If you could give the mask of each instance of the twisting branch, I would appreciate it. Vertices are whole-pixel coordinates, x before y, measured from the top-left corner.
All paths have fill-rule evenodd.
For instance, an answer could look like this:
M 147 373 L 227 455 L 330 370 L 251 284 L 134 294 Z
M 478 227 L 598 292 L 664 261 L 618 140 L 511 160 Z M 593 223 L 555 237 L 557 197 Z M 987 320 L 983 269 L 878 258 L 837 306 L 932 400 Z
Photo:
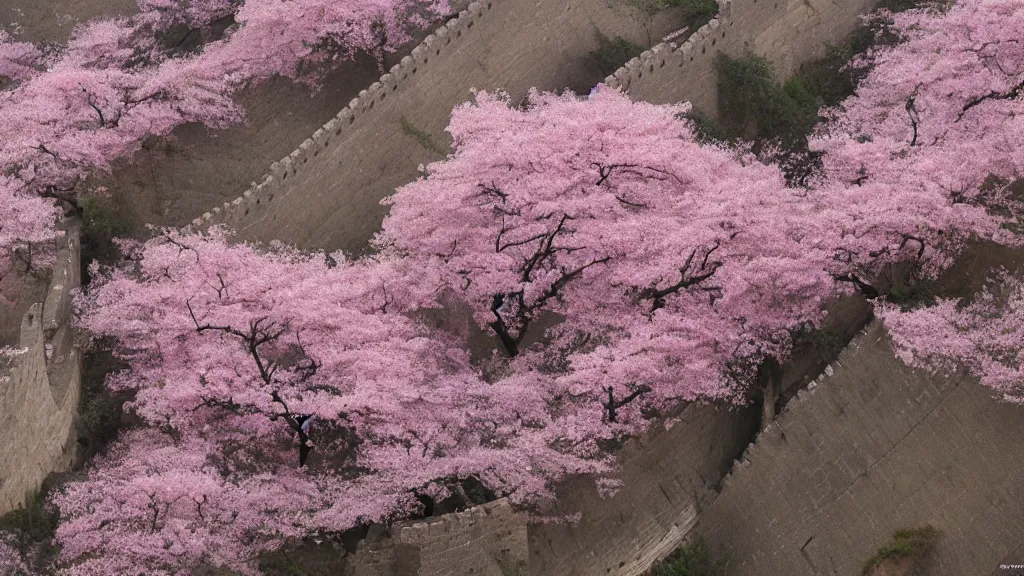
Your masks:
M 615 400 L 614 395 L 614 387 L 610 386 L 604 389 L 607 392 L 608 400 L 602 404 L 606 411 L 608 422 L 613 423 L 617 422 L 617 413 L 618 409 L 630 403 L 638 397 L 651 391 L 647 385 L 641 385 L 632 391 L 630 394 L 619 400 Z
M 502 202 L 504 203 L 508 197 L 507 193 L 503 192 L 493 181 L 490 185 L 480 184 L 477 186 L 482 189 L 478 196 L 494 196 Z
M 304 466 L 312 447 L 309 441 L 308 430 L 312 416 L 293 413 L 277 388 L 274 376 L 280 365 L 275 361 L 265 361 L 260 353 L 260 346 L 279 339 L 288 329 L 287 323 L 281 325 L 265 316 L 251 321 L 247 332 L 228 325 L 200 324 L 191 305 L 190 299 L 185 301 L 197 332 L 216 331 L 236 336 L 242 340 L 256 365 L 264 386 L 269 389 L 272 402 L 280 405 L 283 412 L 270 415 L 271 421 L 281 417 L 293 432 L 299 435 L 299 466 Z M 312 378 L 320 368 L 320 364 L 308 356 L 297 331 L 296 338 L 298 349 L 303 358 L 296 363 L 295 372 L 304 380 Z M 226 402 L 218 400 L 204 400 L 204 404 L 214 407 L 219 407 L 233 411 L 241 408 L 230 399 Z
M 54 199 L 67 204 L 78 214 L 82 214 L 82 208 L 75 193 L 77 186 L 77 181 L 67 188 L 59 187 L 55 185 L 47 185 L 43 190 L 39 192 L 39 197 Z
M 926 248 L 926 243 L 924 239 L 913 235 L 908 234 L 904 234 L 901 242 L 898 249 L 903 249 L 909 241 L 913 241 L 918 243 L 919 247 L 917 251 L 917 258 L 921 258 L 923 255 Z
M 912 95 L 907 100 L 905 107 L 910 119 L 913 131 L 913 136 L 910 145 L 914 147 L 917 143 L 918 135 L 919 117 L 915 103 L 916 96 Z
M 693 249 L 684 264 L 679 270 L 680 274 L 680 281 L 662 289 L 658 289 L 654 286 L 645 289 L 640 292 L 640 297 L 652 301 L 650 313 L 653 313 L 666 305 L 665 297 L 701 283 L 713 276 L 722 265 L 720 261 L 709 261 L 711 256 L 721 245 L 720 241 L 716 241 L 714 246 L 706 250 L 698 266 L 693 267 L 698 248 Z
M 51 156 L 56 159 L 60 159 L 58 155 L 54 152 L 48 149 L 44 144 L 40 143 L 37 148 L 41 152 Z
M 508 356 L 513 358 L 519 354 L 519 348 L 536 311 L 542 308 L 550 299 L 558 297 L 561 291 L 568 283 L 582 275 L 588 268 L 609 261 L 611 257 L 601 257 L 572 268 L 560 267 L 560 274 L 532 303 L 527 304 L 522 291 L 496 294 L 492 296 L 491 311 L 495 318 L 489 325 L 501 342 Z M 502 227 L 496 238 L 496 250 L 500 252 L 510 247 L 537 243 L 537 247 L 530 256 L 525 258 L 520 273 L 520 281 L 525 284 L 532 282 L 535 271 L 539 268 L 551 270 L 556 267 L 554 260 L 555 256 L 560 253 L 570 254 L 581 249 L 567 246 L 556 246 L 555 242 L 560 234 L 573 233 L 566 224 L 574 218 L 564 213 L 553 230 L 534 235 L 524 240 L 502 244 L 501 240 L 507 230 L 503 216 Z M 555 215 L 549 214 L 537 219 L 546 220 Z M 511 326 L 507 319 L 511 316 L 514 320 Z
M 1024 91 L 1024 81 L 1022 81 L 1009 90 L 1004 92 L 991 91 L 984 95 L 974 98 L 966 103 L 958 115 L 956 122 L 959 122 L 966 114 L 970 110 L 988 100 L 1010 100 L 1020 97 Z
M 102 111 L 95 103 L 93 99 L 93 94 L 89 93 L 83 86 L 82 91 L 87 94 L 87 102 L 90 107 L 96 112 L 99 118 L 99 123 L 101 128 L 105 127 L 106 123 L 104 115 Z
M 590 165 L 594 166 L 598 168 L 599 178 L 595 183 L 596 186 L 600 186 L 606 182 L 610 177 L 614 169 L 619 168 L 635 168 L 639 166 L 634 164 L 617 164 L 603 165 L 595 162 Z
M 176 240 L 170 236 L 163 236 L 163 241 L 179 248 L 179 255 L 185 251 L 189 251 L 193 252 L 196 257 L 198 263 L 200 260 L 199 253 L 196 249 L 192 247 L 182 243 Z
M 219 287 L 214 286 L 208 282 L 205 283 L 215 290 L 219 298 L 223 298 L 228 297 L 228 293 L 226 284 L 221 274 L 217 272 L 217 277 L 219 281 Z
M 880 294 L 876 288 L 859 278 L 854 274 L 834 275 L 835 280 L 842 282 L 849 282 L 855 285 L 858 290 L 866 299 L 870 300 L 878 298 Z

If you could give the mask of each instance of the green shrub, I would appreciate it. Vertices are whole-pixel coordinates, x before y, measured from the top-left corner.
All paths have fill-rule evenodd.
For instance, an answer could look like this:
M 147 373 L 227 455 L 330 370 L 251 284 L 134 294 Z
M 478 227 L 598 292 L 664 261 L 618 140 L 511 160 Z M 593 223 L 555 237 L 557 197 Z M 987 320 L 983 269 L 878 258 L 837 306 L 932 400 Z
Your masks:
M 684 13 L 684 18 L 691 31 L 695 31 L 710 21 L 717 15 L 719 7 L 717 0 L 663 0 L 667 8 L 682 8 Z
M 864 565 L 863 574 L 869 574 L 877 566 L 887 561 L 898 562 L 909 559 L 919 563 L 931 550 L 935 541 L 941 533 L 929 524 L 921 528 L 897 530 L 893 535 L 892 540 L 880 548 Z
M 642 46 L 620 36 L 610 38 L 597 29 L 598 47 L 588 55 L 603 79 L 613 73 L 627 62 L 640 54 L 645 50 Z
M 31 491 L 26 494 L 26 500 L 24 505 L 0 517 L 0 531 L 9 535 L 12 543 L 29 565 L 38 568 L 49 566 L 55 559 L 61 550 L 52 540 L 59 521 L 59 511 L 48 502 L 49 494 L 66 479 L 66 474 L 52 474 L 46 478 L 38 491 Z
M 718 96 L 721 124 L 733 135 L 751 135 L 760 140 L 780 140 L 786 147 L 798 146 L 817 122 L 818 98 L 812 91 L 812 85 L 798 76 L 783 85 L 776 80 L 773 66 L 767 59 L 753 54 L 740 58 L 733 58 L 720 53 L 717 58 L 717 67 L 719 79 L 719 92 Z
M 86 354 L 83 362 L 82 385 L 79 413 L 77 428 L 79 447 L 76 463 L 79 467 L 94 455 L 104 450 L 106 446 L 116 438 L 124 419 L 123 404 L 130 399 L 131 394 L 125 393 L 114 394 L 105 386 L 105 379 L 107 374 L 127 367 L 115 359 L 109 349 L 101 345 Z
M 692 129 L 697 140 L 703 144 L 716 144 L 731 145 L 733 142 L 733 136 L 720 123 L 710 116 L 697 110 L 692 110 L 683 116 L 686 119 L 690 120 Z
M 88 284 L 91 279 L 87 269 L 89 265 L 94 259 L 109 262 L 116 259 L 119 249 L 113 241 L 115 237 L 129 236 L 133 231 L 129 219 L 124 213 L 124 207 L 129 203 L 123 192 L 114 192 L 110 197 L 94 196 L 85 196 L 80 199 L 81 215 L 83 223 L 81 237 L 81 270 L 83 284 Z
M 111 237 L 127 235 L 131 231 L 131 227 L 126 218 L 116 209 L 122 199 L 117 197 L 109 198 L 94 196 L 85 196 L 80 200 L 83 222 L 83 234 L 89 236 L 100 236 Z
M 698 538 L 688 544 L 678 548 L 668 557 L 653 567 L 650 572 L 650 576 L 713 576 L 719 574 L 718 567 L 712 562 L 709 549 L 702 539 Z
M 918 282 L 901 282 L 893 285 L 885 298 L 890 302 L 898 305 L 903 309 L 907 310 L 919 307 L 933 304 L 935 299 L 935 295 L 929 283 L 924 281 Z
M 446 155 L 451 151 L 444 145 L 436 141 L 434 137 L 428 132 L 416 126 L 403 115 L 400 119 L 401 128 L 404 134 L 414 137 L 424 149 L 439 155 Z
M 886 300 L 891 303 L 896 304 L 904 310 L 933 305 L 937 296 L 937 284 L 935 280 L 926 276 L 921 269 L 919 261 L 912 261 L 897 266 L 910 266 L 906 273 L 897 273 L 894 268 L 887 269 L 886 273 L 891 280 L 889 289 L 885 296 Z

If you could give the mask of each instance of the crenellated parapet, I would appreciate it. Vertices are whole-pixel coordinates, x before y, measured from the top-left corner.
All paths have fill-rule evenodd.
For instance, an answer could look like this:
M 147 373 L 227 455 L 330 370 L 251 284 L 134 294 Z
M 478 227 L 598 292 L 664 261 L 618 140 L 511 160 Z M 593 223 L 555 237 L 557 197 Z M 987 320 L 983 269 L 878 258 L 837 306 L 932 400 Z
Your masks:
M 518 574 L 512 569 L 524 570 L 527 564 L 527 540 L 528 520 L 526 516 L 513 510 L 506 500 L 502 499 L 462 511 L 422 520 L 401 523 L 393 527 L 385 538 L 361 542 L 355 555 L 349 558 L 345 576 L 451 576 L 469 574 L 484 576 L 503 576 L 509 573 Z
M 790 401 L 774 423 L 749 446 L 725 478 L 720 495 L 701 513 L 696 529 L 708 541 L 714 557 L 726 560 L 725 573 L 737 576 L 786 573 L 795 576 L 860 573 L 864 563 L 900 529 L 932 525 L 943 534 L 930 558 L 929 574 L 995 574 L 1000 564 L 1024 562 L 1024 501 L 1018 497 L 1024 477 L 1024 408 L 1001 402 L 975 380 L 958 374 L 944 377 L 909 368 L 896 357 L 883 325 L 877 320 L 867 326 L 809 387 Z

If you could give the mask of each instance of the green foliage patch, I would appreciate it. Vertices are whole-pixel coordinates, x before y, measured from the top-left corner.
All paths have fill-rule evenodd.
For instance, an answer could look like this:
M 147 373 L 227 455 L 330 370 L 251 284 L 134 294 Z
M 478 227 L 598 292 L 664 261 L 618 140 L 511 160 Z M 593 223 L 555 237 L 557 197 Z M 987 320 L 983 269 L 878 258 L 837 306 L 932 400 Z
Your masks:
M 652 568 L 648 576 L 715 576 L 721 573 L 718 566 L 712 561 L 709 548 L 703 539 L 698 538 L 688 544 L 678 548 L 670 555 Z
M 808 149 L 807 138 L 820 120 L 818 112 L 823 107 L 834 107 L 853 94 L 858 84 L 868 71 L 866 67 L 846 65 L 855 57 L 865 53 L 873 46 L 897 42 L 898 38 L 880 32 L 879 23 L 861 25 L 843 44 L 827 46 L 824 57 L 803 65 L 785 82 L 780 81 L 770 61 L 752 53 L 736 59 L 720 53 L 717 60 L 719 121 L 716 125 L 708 118 L 695 113 L 689 114 L 699 138 L 729 144 L 744 139 L 752 142 L 754 152 L 760 154 L 767 149 L 773 150 L 773 154 L 763 154 L 766 160 L 778 162 L 783 169 L 790 183 L 802 185 L 819 166 L 819 158 Z M 942 9 L 946 0 L 937 3 L 926 0 L 885 0 L 880 7 L 895 12 L 927 6 Z
M 116 361 L 107 347 L 102 345 L 84 355 L 81 397 L 77 426 L 79 450 L 76 460 L 80 466 L 95 454 L 104 450 L 116 437 L 123 424 L 125 416 L 123 405 L 132 395 L 124 393 L 114 394 L 105 385 L 106 375 L 125 368 L 123 364 Z
M 49 496 L 66 478 L 66 474 L 52 474 L 44 480 L 41 489 L 27 493 L 24 505 L 0 517 L 0 531 L 11 537 L 11 542 L 30 566 L 41 567 L 48 566 L 56 559 L 60 549 L 52 540 L 60 519 L 58 509 L 49 503 Z
M 877 566 L 887 561 L 892 562 L 898 562 L 909 559 L 913 561 L 920 561 L 929 553 L 940 534 L 940 531 L 929 525 L 920 528 L 906 529 L 901 529 L 894 532 L 892 540 L 881 547 L 864 565 L 863 574 L 867 575 Z
M 439 142 L 427 131 L 416 126 L 406 117 L 402 116 L 400 120 L 401 129 L 404 134 L 414 137 L 423 148 L 431 152 L 442 156 L 447 155 L 450 151 L 447 146 Z
M 610 38 L 599 30 L 596 30 L 598 47 L 589 54 L 590 59 L 598 70 L 602 79 L 613 73 L 631 59 L 640 55 L 645 49 L 638 44 L 620 36 Z

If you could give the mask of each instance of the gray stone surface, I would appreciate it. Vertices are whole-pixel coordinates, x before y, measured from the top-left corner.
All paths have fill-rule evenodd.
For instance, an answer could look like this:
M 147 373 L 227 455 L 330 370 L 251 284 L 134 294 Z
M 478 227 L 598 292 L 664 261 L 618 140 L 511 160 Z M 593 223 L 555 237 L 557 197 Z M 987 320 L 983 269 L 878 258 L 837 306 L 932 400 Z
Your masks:
M 941 378 L 907 368 L 894 356 L 883 327 L 875 321 L 840 357 L 813 390 L 802 392 L 768 431 L 764 432 L 726 480 L 722 494 L 704 510 L 697 525 L 730 576 L 778 574 L 794 575 L 854 575 L 896 529 L 930 524 L 942 531 L 927 574 L 967 576 L 996 574 L 1000 563 L 1024 563 L 1024 408 L 999 402 L 972 378 Z
M 27 492 L 38 489 L 43 479 L 52 471 L 65 470 L 71 465 L 75 446 L 71 435 L 77 413 L 81 374 L 81 358 L 75 346 L 70 323 L 72 311 L 71 292 L 80 285 L 79 266 L 80 254 L 78 225 L 74 222 L 60 243 L 52 278 L 44 301 L 33 303 L 22 319 L 20 338 L 16 346 L 24 350 L 14 361 L 9 371 L 0 375 L 0 501 L 0 515 L 22 505 Z

